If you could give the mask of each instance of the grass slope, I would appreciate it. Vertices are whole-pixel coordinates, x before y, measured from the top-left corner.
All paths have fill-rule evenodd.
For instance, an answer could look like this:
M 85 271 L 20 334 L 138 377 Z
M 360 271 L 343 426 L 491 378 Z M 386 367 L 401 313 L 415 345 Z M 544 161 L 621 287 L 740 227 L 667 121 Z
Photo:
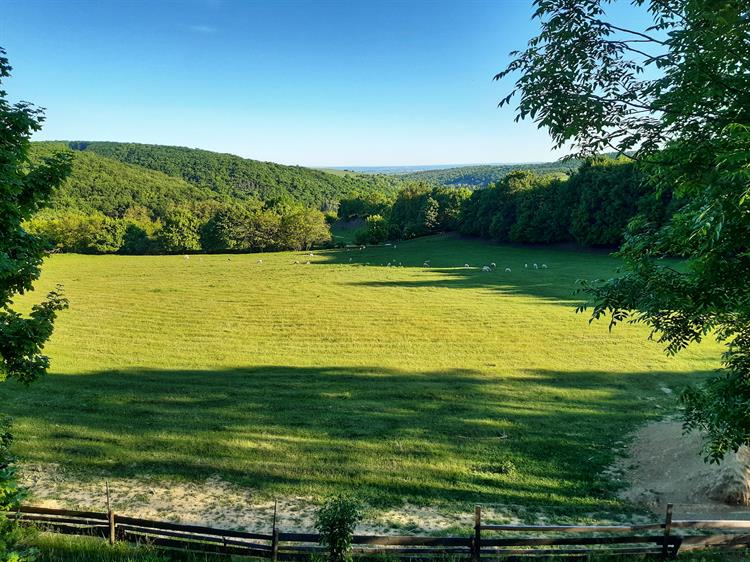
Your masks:
M 312 257 L 295 253 L 258 255 L 141 257 L 58 255 L 47 261 L 36 295 L 64 282 L 72 307 L 62 314 L 48 351 L 52 358 L 52 375 L 26 389 L 12 382 L 0 386 L 0 401 L 16 421 L 17 452 L 24 461 L 61 463 L 65 469 L 89 476 L 163 475 L 177 479 L 197 479 L 217 474 L 267 495 L 320 495 L 341 491 L 354 492 L 377 505 L 400 505 L 402 501 L 436 505 L 505 504 L 586 514 L 623 509 L 600 472 L 613 459 L 613 449 L 634 427 L 671 409 L 675 400 L 663 388 L 676 390 L 715 366 L 718 349 L 710 344 L 668 359 L 641 327 L 623 326 L 612 333 L 572 310 L 575 279 L 608 276 L 618 263 L 607 255 L 546 248 L 507 247 L 451 237 L 433 237 L 386 247 L 322 252 Z M 463 268 L 497 262 L 497 273 Z M 535 262 L 548 264 L 550 269 L 524 269 Z M 401 269 L 384 265 L 403 262 Z M 433 268 L 421 267 L 430 258 Z

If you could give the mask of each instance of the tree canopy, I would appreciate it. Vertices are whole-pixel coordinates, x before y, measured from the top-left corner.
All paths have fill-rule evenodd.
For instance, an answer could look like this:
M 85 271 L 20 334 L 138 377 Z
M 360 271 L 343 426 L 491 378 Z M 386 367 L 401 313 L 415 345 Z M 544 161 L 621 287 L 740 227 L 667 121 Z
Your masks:
M 48 294 L 46 300 L 34 306 L 30 314 L 25 316 L 11 309 L 13 296 L 32 290 L 32 284 L 39 277 L 46 246 L 42 240 L 23 230 L 22 223 L 36 213 L 48 199 L 53 188 L 61 183 L 70 171 L 70 157 L 64 152 L 48 155 L 38 164 L 32 167 L 28 158 L 30 135 L 41 128 L 44 118 L 42 110 L 26 102 L 10 103 L 6 98 L 6 91 L 0 89 L 0 377 L 16 379 L 28 383 L 45 373 L 48 366 L 48 358 L 40 352 L 52 332 L 54 320 L 58 311 L 66 307 L 67 303 L 58 290 Z M 0 88 L 12 70 L 4 51 L 0 47 Z
M 622 321 L 646 323 L 671 355 L 712 334 L 726 344 L 722 370 L 706 384 L 690 389 L 683 396 L 685 428 L 705 431 L 707 458 L 718 461 L 728 452 L 750 443 L 750 145 L 750 10 L 744 0 L 635 0 L 634 5 L 648 12 L 653 23 L 645 29 L 630 29 L 607 19 L 607 0 L 536 0 L 534 15 L 542 29 L 496 78 L 520 74 L 502 106 L 518 98 L 517 119 L 530 118 L 550 133 L 557 147 L 572 146 L 574 155 L 582 157 L 610 150 L 629 155 L 658 194 L 671 190 L 683 204 L 665 225 L 641 217 L 633 220 L 620 253 L 626 265 L 622 274 L 612 279 L 585 283 L 593 319 L 609 317 L 611 327 Z M 684 257 L 684 268 L 675 268 L 661 259 L 665 254 Z

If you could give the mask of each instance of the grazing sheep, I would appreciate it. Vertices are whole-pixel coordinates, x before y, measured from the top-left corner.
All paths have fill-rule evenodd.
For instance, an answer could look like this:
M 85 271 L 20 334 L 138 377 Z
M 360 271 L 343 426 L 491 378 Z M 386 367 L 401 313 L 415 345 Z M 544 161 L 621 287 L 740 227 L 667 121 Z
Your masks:
M 189 255 L 185 255 L 182 257 L 186 260 L 189 260 L 190 259 Z
M 262 259 L 258 259 L 256 263 L 259 264 L 263 264 L 263 260 Z
M 387 265 L 387 267 L 391 267 L 391 262 L 388 262 Z
M 492 269 L 488 266 L 483 266 L 482 271 L 485 272 L 490 272 L 491 270 Z
M 425 261 L 423 264 L 423 267 L 427 267 L 428 269 L 430 267 L 430 263 L 429 261 Z
M 526 268 L 528 268 L 528 263 L 525 263 L 524 266 Z
M 311 257 L 314 257 L 314 253 L 310 252 L 308 255 Z
M 468 268 L 466 269 L 470 268 L 470 265 L 469 264 L 464 264 L 464 268 Z
M 310 265 L 311 263 L 312 262 L 308 261 L 307 260 L 306 265 Z
M 496 264 L 497 263 L 492 262 L 490 265 L 491 268 L 495 269 L 497 267 Z
M 538 264 L 534 263 L 533 266 L 534 269 L 538 269 Z
M 507 273 L 511 273 L 511 268 L 507 267 L 505 269 L 506 274 Z
M 296 260 L 292 263 L 297 264 L 299 264 L 299 262 L 300 261 Z

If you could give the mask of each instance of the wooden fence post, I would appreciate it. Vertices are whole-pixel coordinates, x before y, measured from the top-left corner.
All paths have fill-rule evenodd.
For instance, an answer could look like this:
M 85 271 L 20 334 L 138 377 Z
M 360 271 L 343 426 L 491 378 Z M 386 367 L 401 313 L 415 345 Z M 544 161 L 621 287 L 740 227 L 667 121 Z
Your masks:
M 481 557 L 481 505 L 475 505 L 475 513 L 474 538 L 472 546 L 472 558 L 473 562 L 479 562 Z
M 110 496 L 110 492 L 108 482 L 107 480 L 105 483 L 106 496 L 107 508 L 107 516 L 109 528 L 109 541 L 110 545 L 114 545 L 116 538 L 116 532 L 115 515 L 111 507 Z
M 273 523 L 272 530 L 271 556 L 272 562 L 277 562 L 278 557 L 279 535 L 276 524 L 277 518 L 277 503 L 275 500 L 274 505 Z
M 665 521 L 664 534 L 663 536 L 664 542 L 662 546 L 662 557 L 665 558 L 669 557 L 671 555 L 668 542 L 671 532 L 672 520 L 673 508 L 673 504 L 669 503 L 667 506 Z

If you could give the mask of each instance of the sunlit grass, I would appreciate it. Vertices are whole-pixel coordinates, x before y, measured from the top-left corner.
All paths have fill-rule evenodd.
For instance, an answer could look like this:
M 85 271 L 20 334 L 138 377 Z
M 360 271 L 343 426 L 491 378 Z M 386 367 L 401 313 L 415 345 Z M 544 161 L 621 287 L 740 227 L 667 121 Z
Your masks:
M 16 418 L 17 452 L 25 462 L 55 462 L 83 477 L 155 475 L 178 479 L 198 479 L 217 474 L 230 481 L 256 488 L 261 495 L 300 495 L 316 497 L 339 491 L 353 492 L 376 505 L 397 505 L 404 501 L 449 506 L 501 503 L 585 513 L 623 509 L 601 471 L 613 459 L 613 449 L 637 425 L 673 409 L 679 389 L 715 366 L 719 348 L 712 343 L 669 359 L 639 326 L 623 326 L 610 333 L 604 323 L 589 324 L 587 316 L 573 313 L 575 280 L 611 275 L 618 263 L 604 253 L 501 246 L 449 237 L 435 237 L 387 247 L 307 253 L 142 257 L 58 255 L 47 261 L 35 298 L 58 282 L 64 284 L 72 308 L 63 313 L 47 350 L 52 359 L 51 375 L 28 389 L 11 383 L 0 386 L 1 407 Z M 495 261 L 498 270 L 488 274 L 474 268 Z

